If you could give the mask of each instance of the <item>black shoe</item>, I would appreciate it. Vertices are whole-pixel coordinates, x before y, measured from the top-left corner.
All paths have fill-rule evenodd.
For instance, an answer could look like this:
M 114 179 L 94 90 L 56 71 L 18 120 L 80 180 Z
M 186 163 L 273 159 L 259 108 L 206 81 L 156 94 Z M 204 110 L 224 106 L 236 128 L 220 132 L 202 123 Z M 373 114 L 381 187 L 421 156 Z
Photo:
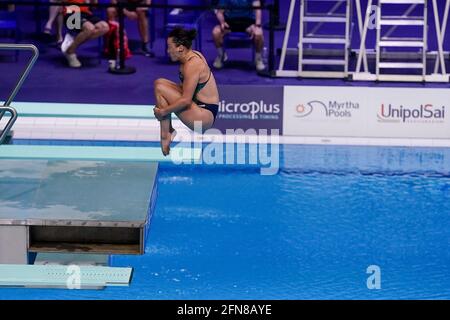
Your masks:
M 149 43 L 144 43 L 142 46 L 142 51 L 145 56 L 150 57 L 155 57 L 155 55 L 151 49 L 150 50 L 150 46 Z

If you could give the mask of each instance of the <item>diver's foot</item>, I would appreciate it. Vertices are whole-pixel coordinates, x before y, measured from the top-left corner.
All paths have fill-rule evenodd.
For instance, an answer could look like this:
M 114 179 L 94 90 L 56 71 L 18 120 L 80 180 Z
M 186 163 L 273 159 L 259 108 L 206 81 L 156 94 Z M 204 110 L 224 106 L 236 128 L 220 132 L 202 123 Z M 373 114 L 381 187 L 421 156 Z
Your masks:
M 161 147 L 163 155 L 165 156 L 169 155 L 170 151 L 170 146 L 171 140 L 166 138 L 161 138 Z
M 173 142 L 177 134 L 177 131 L 173 128 L 170 129 L 171 137 L 171 142 Z

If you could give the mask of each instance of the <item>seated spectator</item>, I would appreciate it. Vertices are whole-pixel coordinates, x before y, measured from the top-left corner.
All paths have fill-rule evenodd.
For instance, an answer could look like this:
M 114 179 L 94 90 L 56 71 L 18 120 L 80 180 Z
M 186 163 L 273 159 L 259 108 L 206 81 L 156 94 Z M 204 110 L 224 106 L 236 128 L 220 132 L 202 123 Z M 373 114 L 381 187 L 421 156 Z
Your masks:
M 147 16 L 149 7 L 140 7 L 126 6 L 123 11 L 125 16 L 131 20 L 137 20 L 138 26 L 139 31 L 142 42 L 141 50 L 144 55 L 150 57 L 155 56 L 150 47 L 149 26 L 148 18 Z M 139 4 L 150 5 L 152 0 L 111 0 L 111 4 L 117 4 L 118 2 L 130 4 Z M 118 15 L 118 9 L 114 7 L 109 7 L 107 11 L 108 20 L 116 20 Z
M 223 48 L 224 36 L 230 32 L 247 32 L 254 41 L 255 49 L 255 59 L 256 69 L 262 72 L 265 68 L 263 61 L 262 53 L 264 44 L 263 33 L 261 25 L 262 13 L 262 9 L 248 9 L 244 7 L 260 6 L 261 2 L 258 0 L 219 0 L 218 5 L 221 7 L 241 7 L 243 8 L 231 9 L 220 9 L 216 10 L 216 16 L 220 24 L 213 29 L 213 37 L 218 54 L 213 64 L 215 68 L 219 69 L 223 67 L 223 62 L 228 59 L 227 55 Z
M 69 30 L 66 34 L 63 42 L 61 46 L 61 49 L 67 60 L 70 67 L 75 68 L 81 67 L 81 63 L 78 59 L 76 53 L 77 48 L 86 41 L 100 37 L 107 33 L 109 29 L 107 22 L 103 21 L 98 17 L 93 15 L 88 6 L 82 6 L 75 8 L 72 6 L 68 6 L 63 8 L 64 16 L 64 23 Z M 79 25 L 80 29 L 72 29 L 72 28 L 77 16 L 76 10 L 79 10 L 81 20 Z M 86 3 L 96 3 L 98 0 L 66 0 L 66 2 L 77 3 L 81 4 Z M 75 33 L 75 37 L 71 34 L 71 33 Z
M 56 21 L 56 41 L 59 46 L 62 43 L 63 39 L 62 32 L 63 22 L 62 7 L 60 6 L 50 6 L 49 9 L 49 18 L 45 25 L 44 29 L 44 33 L 50 40 L 52 37 L 52 30 L 54 22 Z M 60 3 L 63 1 L 61 0 L 50 0 L 50 3 Z

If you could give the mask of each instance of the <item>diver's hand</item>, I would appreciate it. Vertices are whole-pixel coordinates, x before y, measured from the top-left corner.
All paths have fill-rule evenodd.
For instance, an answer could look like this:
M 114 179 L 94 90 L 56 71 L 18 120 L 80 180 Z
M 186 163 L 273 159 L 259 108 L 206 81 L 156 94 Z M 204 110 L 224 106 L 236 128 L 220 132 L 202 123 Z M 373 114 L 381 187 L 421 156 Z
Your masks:
M 155 107 L 154 110 L 154 114 L 157 120 L 160 121 L 164 120 L 164 118 L 168 115 L 166 111 L 165 110 L 158 107 Z

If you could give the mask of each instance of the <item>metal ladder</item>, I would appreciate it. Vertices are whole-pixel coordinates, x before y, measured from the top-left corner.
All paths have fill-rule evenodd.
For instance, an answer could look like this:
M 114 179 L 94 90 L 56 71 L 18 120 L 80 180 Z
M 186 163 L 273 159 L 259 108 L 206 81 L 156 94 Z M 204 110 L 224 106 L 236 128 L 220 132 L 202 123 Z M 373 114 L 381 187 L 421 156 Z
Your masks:
M 348 75 L 350 40 L 350 33 L 352 21 L 352 0 L 291 0 L 286 31 L 284 39 L 279 68 L 276 72 L 276 76 L 287 77 L 305 77 L 328 78 L 346 78 Z M 286 56 L 289 50 L 287 46 L 291 30 L 296 1 L 300 4 L 299 17 L 299 39 L 297 51 L 298 55 L 298 70 L 284 70 Z M 318 31 L 323 26 L 330 23 L 335 25 L 338 24 L 344 24 L 342 34 L 319 34 Z M 313 66 L 317 67 L 328 66 L 335 66 L 342 67 L 342 71 L 305 71 L 305 66 Z M 343 46 L 343 50 L 334 50 L 321 48 L 311 49 L 314 46 L 324 46 L 322 45 L 339 46 Z M 343 56 L 342 59 L 326 59 L 320 57 L 324 56 L 335 55 L 337 51 Z M 307 52 L 319 57 L 314 59 L 310 58 L 305 58 Z M 307 10 L 316 4 L 317 8 L 312 12 Z M 324 8 L 323 3 L 329 4 L 329 8 Z M 322 4 L 320 8 L 317 4 Z
M 9 106 L 14 99 L 21 88 L 25 80 L 30 72 L 36 61 L 39 55 L 37 47 L 31 44 L 4 44 L 0 43 L 0 50 L 28 50 L 32 52 L 32 56 L 29 61 L 25 69 L 22 73 L 17 83 L 6 101 L 3 106 L 0 106 L 0 122 L 7 111 L 11 115 L 6 124 L 2 130 L 0 130 L 0 145 L 4 143 L 17 119 L 18 115 L 16 110 Z
M 349 55 L 350 41 L 351 15 L 351 0 L 302 0 L 300 8 L 300 26 L 299 57 L 299 68 L 302 76 L 311 77 L 344 78 L 348 76 Z M 343 45 L 343 59 L 306 59 L 304 53 L 305 45 L 315 46 L 313 45 Z M 344 24 L 344 34 L 318 34 L 316 33 L 325 23 Z M 305 66 L 339 66 L 343 68 L 342 72 L 332 71 L 325 72 L 323 71 L 305 71 Z M 333 6 L 328 12 L 309 12 L 308 7 L 319 2 L 332 4 Z M 315 28 L 308 32 L 308 25 L 313 25 Z
M 426 81 L 427 71 L 428 29 L 428 5 L 427 0 L 379 0 L 379 4 L 377 18 L 376 59 L 376 79 L 383 81 Z M 383 60 L 383 53 L 393 48 L 407 48 L 411 50 L 417 49 L 420 53 L 420 62 L 400 61 L 392 62 Z M 418 8 L 422 14 L 418 16 L 400 15 L 388 15 L 384 13 L 391 8 L 395 10 L 395 5 L 398 9 L 398 5 L 410 5 L 412 9 Z M 412 73 L 393 74 L 386 71 L 391 69 L 414 70 L 420 70 L 421 75 L 411 74 Z M 395 30 L 400 28 L 411 33 L 411 36 L 407 36 L 397 37 L 391 36 Z M 390 28 L 383 36 L 382 33 L 386 31 L 385 26 Z M 417 32 L 418 27 L 422 30 Z M 418 37 L 417 33 L 422 33 Z

